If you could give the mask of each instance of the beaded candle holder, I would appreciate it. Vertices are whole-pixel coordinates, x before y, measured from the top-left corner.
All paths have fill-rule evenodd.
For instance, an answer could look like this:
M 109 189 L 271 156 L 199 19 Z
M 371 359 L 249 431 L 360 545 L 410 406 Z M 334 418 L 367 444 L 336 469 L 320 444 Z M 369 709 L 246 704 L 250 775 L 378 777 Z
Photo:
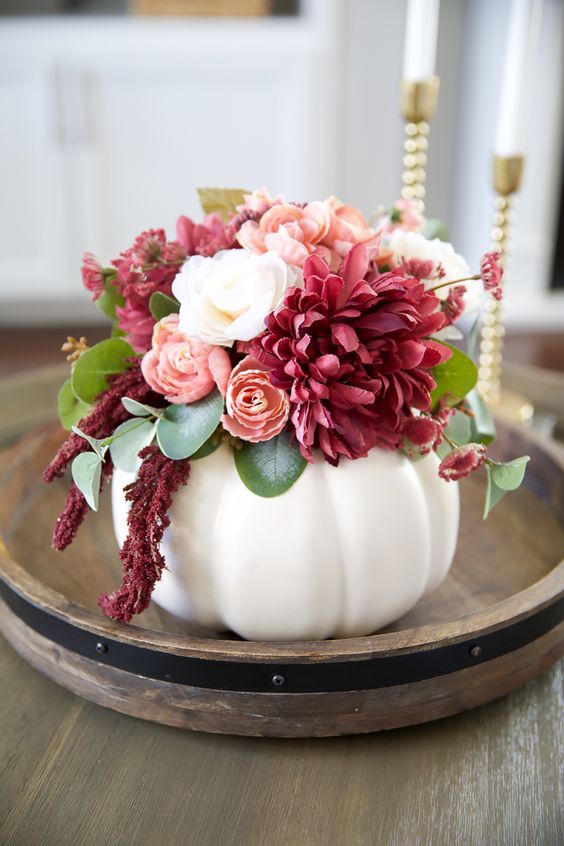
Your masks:
M 401 112 L 406 121 L 402 181 L 402 197 L 415 200 L 419 209 L 423 214 L 425 207 L 427 150 L 430 127 L 429 122 L 436 110 L 439 90 L 439 77 L 433 76 L 425 80 L 417 81 L 402 80 L 401 97 Z

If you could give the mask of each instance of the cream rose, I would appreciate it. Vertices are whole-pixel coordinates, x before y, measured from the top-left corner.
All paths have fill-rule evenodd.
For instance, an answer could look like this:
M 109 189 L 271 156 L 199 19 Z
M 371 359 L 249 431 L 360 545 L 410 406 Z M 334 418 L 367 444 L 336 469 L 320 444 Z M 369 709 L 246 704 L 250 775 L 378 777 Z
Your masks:
M 433 261 L 435 275 L 442 266 L 444 273 L 444 281 L 456 280 L 469 277 L 471 275 L 469 266 L 464 258 L 455 252 L 453 245 L 437 238 L 429 240 L 419 233 L 396 229 L 386 237 L 385 247 L 392 251 L 394 263 L 399 264 L 414 259 Z M 448 288 L 439 290 L 439 296 L 447 296 Z M 432 284 L 436 284 L 436 279 Z
M 279 306 L 287 289 L 293 286 L 303 287 L 303 278 L 300 270 L 285 263 L 276 252 L 270 251 L 259 255 L 245 249 L 234 249 L 220 252 L 212 257 L 192 256 L 185 264 L 173 283 L 173 294 L 181 303 L 179 327 L 186 335 L 197 338 L 207 343 L 230 346 L 237 340 L 249 341 L 258 335 L 265 327 L 265 318 Z

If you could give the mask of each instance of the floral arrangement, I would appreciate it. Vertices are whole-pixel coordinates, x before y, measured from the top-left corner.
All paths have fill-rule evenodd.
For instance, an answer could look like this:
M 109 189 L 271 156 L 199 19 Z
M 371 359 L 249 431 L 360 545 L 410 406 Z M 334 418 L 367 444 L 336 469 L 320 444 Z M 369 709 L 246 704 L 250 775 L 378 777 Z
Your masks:
M 174 492 L 189 481 L 190 463 L 211 454 L 223 440 L 229 442 L 242 483 L 261 497 L 280 496 L 294 484 L 309 462 L 362 460 L 373 447 L 402 451 L 414 460 L 435 450 L 441 458 L 438 473 L 446 482 L 463 478 L 485 464 L 488 484 L 484 517 L 506 492 L 521 484 L 528 456 L 504 464 L 491 460 L 486 451 L 495 434 L 491 417 L 476 390 L 477 370 L 471 358 L 477 320 L 469 334 L 466 353 L 449 342 L 463 338 L 455 323 L 471 306 L 471 285 L 501 299 L 502 272 L 498 253 L 485 254 L 476 275 L 446 239 L 437 222 L 425 220 L 410 201 L 400 200 L 370 225 L 358 210 L 335 199 L 297 204 L 259 191 L 203 189 L 200 193 L 205 216 L 201 224 L 180 216 L 174 241 L 168 241 L 162 229 L 147 230 L 106 268 L 87 252 L 82 265 L 83 282 L 100 309 L 112 320 L 111 337 L 89 349 L 85 338 L 69 338 L 63 349 L 70 354 L 71 374 L 59 392 L 59 412 L 63 427 L 72 430 L 43 475 L 47 483 L 62 475 L 71 464 L 73 482 L 53 535 L 54 548 L 63 550 L 73 539 L 88 510 L 98 508 L 99 493 L 116 467 L 137 475 L 125 492 L 130 504 L 128 537 L 121 551 L 124 574 L 120 589 L 99 599 L 106 615 L 125 622 L 145 608 L 165 565 L 160 546 Z

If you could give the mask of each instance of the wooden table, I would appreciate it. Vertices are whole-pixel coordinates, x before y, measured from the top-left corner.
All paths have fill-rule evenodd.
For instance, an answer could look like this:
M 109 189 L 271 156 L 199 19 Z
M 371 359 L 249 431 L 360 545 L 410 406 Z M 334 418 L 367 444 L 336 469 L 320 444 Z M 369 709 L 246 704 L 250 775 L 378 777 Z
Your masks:
M 151 846 L 266 846 L 380 846 L 558 846 L 563 843 L 564 782 L 563 664 L 500 701 L 439 722 L 370 736 L 316 740 L 247 739 L 185 732 L 126 717 L 75 697 L 31 669 L 0 638 L 0 845 L 5 846 L 111 846 L 132 843 Z M 32 425 L 52 417 L 54 398 L 64 370 L 57 366 L 0 382 L 0 440 L 5 442 Z M 524 373 L 523 379 L 531 378 L 537 389 L 543 375 Z M 512 372 L 512 387 L 519 386 L 519 372 Z

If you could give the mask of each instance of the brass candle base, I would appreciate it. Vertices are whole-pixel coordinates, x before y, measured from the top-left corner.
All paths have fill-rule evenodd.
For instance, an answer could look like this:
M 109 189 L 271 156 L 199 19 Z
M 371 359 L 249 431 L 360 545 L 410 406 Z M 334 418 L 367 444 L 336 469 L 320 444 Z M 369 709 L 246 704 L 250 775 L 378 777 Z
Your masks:
M 490 296 L 486 302 L 482 323 L 477 388 L 497 415 L 520 425 L 527 425 L 531 421 L 534 410 L 532 405 L 526 398 L 501 388 L 501 381 L 503 354 L 503 339 L 505 332 L 502 313 L 502 304 Z M 503 286 L 507 285 L 508 256 L 510 249 L 510 237 L 514 215 L 513 210 L 514 194 L 520 189 L 524 164 L 524 156 L 494 156 L 493 165 L 493 183 L 497 195 L 494 202 L 493 226 L 491 234 L 492 240 L 492 248 L 500 253 L 505 272 Z
M 401 111 L 406 121 L 405 132 L 402 181 L 403 185 L 401 193 L 402 197 L 415 201 L 420 212 L 424 212 L 426 188 L 425 190 L 429 125 L 429 121 L 436 111 L 439 88 L 439 78 L 434 76 L 426 80 L 414 82 L 403 80 L 401 90 Z

